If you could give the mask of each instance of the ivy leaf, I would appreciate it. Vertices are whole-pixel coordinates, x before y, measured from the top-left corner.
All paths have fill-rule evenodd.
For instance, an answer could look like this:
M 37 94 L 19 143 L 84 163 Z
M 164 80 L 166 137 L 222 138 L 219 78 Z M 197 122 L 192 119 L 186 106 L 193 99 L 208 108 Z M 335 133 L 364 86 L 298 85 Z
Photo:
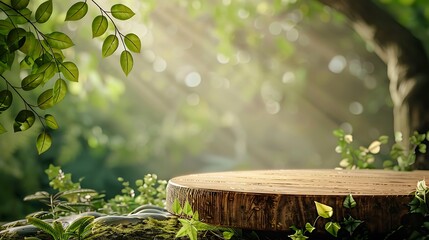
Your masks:
M 49 20 L 49 19 L 52 14 L 53 9 L 53 5 L 52 0 L 50 0 L 43 2 L 37 9 L 35 15 L 36 22 L 40 23 L 44 23 Z
M 120 58 L 120 62 L 123 72 L 127 75 L 129 74 L 133 67 L 133 58 L 130 52 L 126 50 L 125 50 L 121 53 Z
M 183 213 L 187 215 L 187 216 L 191 216 L 193 215 L 193 211 L 191 206 L 189 202 L 190 201 L 186 201 L 183 208 Z
M 305 225 L 305 229 L 310 233 L 312 233 L 315 229 L 315 227 L 309 223 L 307 222 Z
M 357 228 L 361 224 L 364 222 L 360 220 L 356 220 L 350 216 L 349 217 L 348 219 L 344 218 L 344 227 L 349 233 L 353 233 Z
M 119 42 L 118 37 L 117 39 L 116 35 L 109 35 L 104 41 L 102 47 L 102 55 L 103 57 L 107 57 L 113 54 L 116 50 L 118 48 Z
M 129 19 L 135 15 L 135 13 L 128 7 L 122 4 L 116 4 L 111 7 L 111 13 L 114 18 L 121 20 L 125 20 Z
M 173 203 L 172 208 L 173 213 L 177 215 L 183 214 L 182 213 L 182 208 L 177 198 L 176 198 Z
M 65 49 L 74 46 L 74 44 L 70 38 L 65 34 L 61 32 L 52 32 L 52 33 L 45 35 L 48 43 L 51 47 L 61 49 Z
M 333 213 L 333 211 L 332 207 L 329 206 L 315 201 L 316 209 L 319 216 L 323 218 L 328 218 L 332 217 Z
M 337 237 L 338 232 L 341 228 L 340 224 L 336 222 L 327 222 L 325 225 L 325 230 L 332 235 L 332 236 Z
M 0 124 L 0 134 L 2 134 L 6 132 L 7 132 L 7 131 L 1 123 Z
M 64 62 L 60 67 L 60 71 L 68 81 L 78 82 L 79 75 L 79 71 L 76 65 L 72 62 Z
M 20 28 L 15 28 L 10 31 L 9 32 L 6 38 L 8 49 L 9 47 L 9 52 L 12 52 L 17 50 L 23 46 L 26 40 L 26 33 L 27 33 L 24 29 Z
M 126 35 L 124 39 L 125 44 L 129 50 L 134 52 L 139 53 L 141 50 L 141 43 L 140 39 L 137 35 L 133 33 L 130 33 Z
M 12 0 L 11 3 L 12 7 L 17 10 L 21 10 L 27 7 L 29 3 L 29 0 Z
M 15 119 L 14 126 L 14 132 L 24 131 L 28 129 L 34 124 L 35 120 L 35 115 L 32 111 L 28 110 L 21 110 L 18 114 Z
M 95 17 L 92 23 L 92 32 L 93 38 L 98 37 L 104 34 L 106 31 L 108 27 L 108 21 L 106 17 L 101 15 Z
M 38 107 L 43 110 L 47 109 L 53 106 L 54 105 L 53 100 L 53 90 L 51 89 L 49 89 L 45 91 L 38 97 L 37 104 L 38 102 Z
M 42 132 L 37 138 L 37 140 L 36 144 L 37 150 L 39 155 L 43 153 L 48 150 L 51 146 L 52 142 L 52 139 L 49 133 L 46 132 Z
M 24 78 L 21 82 L 21 86 L 23 90 L 28 91 L 32 90 L 39 86 L 42 82 L 44 77 L 44 74 L 42 73 L 34 73 L 36 74 L 31 74 Z
M 13 95 L 12 95 L 11 91 L 7 90 L 3 90 L 1 91 L 0 92 L 0 114 L 3 111 L 7 110 L 11 105 L 13 99 Z
M 55 130 L 55 129 L 59 129 L 57 128 L 59 127 L 55 118 L 53 118 L 55 117 L 49 114 L 46 114 L 45 117 L 45 122 L 48 127 Z
M 70 7 L 67 12 L 66 15 L 65 21 L 74 21 L 82 19 L 87 13 L 88 11 L 88 6 L 86 2 L 77 2 Z
M 63 100 L 67 92 L 67 86 L 66 82 L 62 79 L 60 78 L 55 82 L 53 90 L 53 103 L 56 104 Z
M 350 209 L 356 207 L 356 202 L 351 194 L 350 194 L 348 195 L 347 195 L 343 203 L 343 206 L 346 208 Z

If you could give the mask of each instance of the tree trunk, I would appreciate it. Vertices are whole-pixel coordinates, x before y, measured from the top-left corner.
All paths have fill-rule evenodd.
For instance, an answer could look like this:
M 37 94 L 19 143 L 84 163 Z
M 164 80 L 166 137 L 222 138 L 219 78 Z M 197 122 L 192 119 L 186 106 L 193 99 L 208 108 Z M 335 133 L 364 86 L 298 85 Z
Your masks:
M 312 222 L 318 217 L 315 201 L 331 206 L 333 210 L 333 221 L 340 221 L 351 214 L 356 219 L 363 220 L 372 234 L 385 234 L 397 228 L 401 223 L 401 217 L 408 212 L 408 204 L 412 198 L 411 192 L 415 190 L 417 181 L 424 179 L 429 176 L 429 171 L 398 172 L 394 171 L 372 170 L 349 171 L 345 170 L 263 170 L 259 171 L 243 171 L 195 174 L 177 177 L 170 180 L 167 187 L 167 208 L 172 212 L 173 204 L 177 199 L 183 207 L 188 200 L 194 211 L 198 211 L 201 221 L 211 224 L 216 225 L 246 229 L 270 231 L 288 231 L 292 225 L 303 228 L 307 222 Z M 356 202 L 356 207 L 351 209 L 343 207 L 344 199 L 351 193 Z M 326 219 L 319 219 L 318 224 L 318 229 L 323 229 Z
M 400 131 L 403 135 L 403 145 L 407 150 L 410 145 L 408 140 L 410 135 L 415 131 L 422 133 L 426 133 L 429 129 L 429 63 L 427 55 L 421 41 L 416 38 L 411 32 L 400 24 L 390 15 L 370 0 L 318 0 L 322 3 L 344 14 L 351 22 L 354 29 L 362 38 L 373 46 L 376 53 L 387 65 L 387 72 L 390 83 L 390 92 L 394 107 L 393 111 L 395 132 Z M 429 165 L 428 161 L 424 161 L 426 157 L 421 157 L 416 167 L 428 169 Z

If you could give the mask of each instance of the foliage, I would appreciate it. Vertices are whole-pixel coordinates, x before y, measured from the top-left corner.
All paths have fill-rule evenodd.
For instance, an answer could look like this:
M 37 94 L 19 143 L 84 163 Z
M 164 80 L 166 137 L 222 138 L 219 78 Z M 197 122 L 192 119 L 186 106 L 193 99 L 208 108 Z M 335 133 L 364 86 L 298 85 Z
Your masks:
M 123 214 L 128 213 L 138 207 L 142 205 L 148 204 L 155 205 L 161 207 L 165 207 L 165 203 L 166 193 L 165 189 L 168 181 L 162 180 L 158 180 L 157 174 L 146 174 L 143 179 L 139 179 L 135 181 L 136 190 L 130 187 L 130 183 L 122 178 L 118 178 L 118 181 L 122 183 L 123 189 L 121 190 L 122 194 L 116 196 L 103 205 L 102 211 L 108 213 L 112 213 Z
M 335 150 L 337 153 L 341 154 L 342 159 L 339 164 L 341 168 L 350 169 L 370 169 L 374 168 L 375 156 L 376 154 L 380 153 L 381 146 L 388 143 L 388 136 L 380 136 L 378 140 L 373 141 L 368 147 L 361 146 L 358 148 L 352 147 L 353 137 L 351 134 L 346 134 L 341 128 L 332 132 L 338 139 L 338 144 Z M 423 134 L 415 132 L 410 138 L 411 145 L 409 150 L 404 148 L 402 142 L 402 136 L 399 132 L 395 134 L 395 143 L 391 146 L 390 157 L 393 160 L 383 160 L 383 167 L 386 169 L 391 169 L 399 171 L 408 171 L 413 169 L 413 165 L 415 162 L 417 153 L 426 153 L 426 145 L 424 142 L 429 139 L 429 133 Z
M 334 212 L 332 207 L 319 202 L 315 201 L 315 205 L 316 209 L 318 215 L 313 224 L 307 222 L 304 229 L 300 229 L 294 226 L 290 227 L 294 232 L 294 234 L 287 236 L 291 239 L 296 240 L 301 240 L 310 238 L 306 235 L 313 233 L 316 229 L 316 224 L 320 218 L 328 219 L 329 221 L 325 223 L 324 228 L 326 232 L 327 232 L 335 238 L 340 237 L 339 235 L 340 231 L 344 231 L 341 233 L 350 239 L 362 233 L 356 233 L 356 229 L 364 222 L 360 220 L 356 220 L 351 216 L 344 218 L 342 222 L 337 222 L 332 220 L 333 212 Z M 356 207 L 356 202 L 350 193 L 343 201 L 343 207 L 347 209 L 351 209 Z
M 42 211 L 31 214 L 33 216 L 43 217 L 50 216 L 57 219 L 59 216 L 68 215 L 72 213 L 79 213 L 83 211 L 96 210 L 99 206 L 99 202 L 103 195 L 99 195 L 94 189 L 83 189 L 80 185 L 80 181 L 76 183 L 72 181 L 70 173 L 65 174 L 59 166 L 55 166 L 51 164 L 45 171 L 50 181 L 49 184 L 53 189 L 59 191 L 53 195 L 45 191 L 39 191 L 24 198 L 24 201 L 39 201 L 47 205 L 50 209 L 48 212 Z
M 1 0 L 0 5 L 1 16 L 0 21 L 1 30 L 0 35 L 0 77 L 4 84 L 0 86 L 0 113 L 6 111 L 14 104 L 18 104 L 14 98 L 20 99 L 25 106 L 16 116 L 13 125 L 14 132 L 26 131 L 31 128 L 37 119 L 42 124 L 42 131 L 37 138 L 36 145 L 38 153 L 41 154 L 49 149 L 53 143 L 50 131 L 59 128 L 54 116 L 50 114 L 41 114 L 42 111 L 49 109 L 63 100 L 68 91 L 68 82 L 77 82 L 79 78 L 79 70 L 76 63 L 69 60 L 66 56 L 65 50 L 74 46 L 72 39 L 66 33 L 56 30 L 49 32 L 42 31 L 43 27 L 53 16 L 54 0 L 47 0 L 37 6 L 31 5 L 29 1 L 12 0 L 6 1 Z M 139 53 L 141 48 L 140 38 L 135 33 L 124 34 L 118 29 L 115 20 L 127 20 L 136 15 L 131 9 L 123 4 L 114 4 L 109 11 L 104 9 L 94 0 L 89 1 L 102 13 L 95 17 L 92 24 L 92 34 L 94 38 L 103 36 L 107 31 L 110 25 L 114 27 L 114 32 L 105 39 L 103 45 L 102 54 L 105 58 L 117 51 L 119 39 L 123 48 L 120 59 L 120 64 L 124 72 L 127 76 L 133 68 L 133 59 L 131 52 Z M 88 2 L 75 2 L 67 11 L 65 21 L 76 21 L 81 19 L 88 13 Z M 18 76 L 8 77 L 7 73 L 17 67 L 24 76 L 21 80 Z M 26 97 L 29 93 L 38 95 L 36 104 L 31 103 L 31 97 Z M 8 128 L 0 123 L 0 134 L 6 132 Z
M 33 217 L 28 217 L 27 219 L 29 223 L 33 225 L 52 236 L 54 240 L 68 240 L 74 237 L 78 239 L 85 239 L 91 232 L 92 227 L 91 223 L 95 218 L 92 216 L 80 216 L 73 221 L 67 226 L 64 228 L 62 222 L 54 221 L 50 224 L 40 219 Z M 35 237 L 34 239 L 39 239 Z
M 212 226 L 208 224 L 204 223 L 200 221 L 198 211 L 193 211 L 189 201 L 185 201 L 183 208 L 176 198 L 173 204 L 172 209 L 173 213 L 180 216 L 184 216 L 184 218 L 178 218 L 182 226 L 178 231 L 176 235 L 176 238 L 187 236 L 192 240 L 198 240 L 198 232 L 210 232 L 221 239 L 231 239 L 234 235 L 234 230 L 229 228 L 224 228 Z

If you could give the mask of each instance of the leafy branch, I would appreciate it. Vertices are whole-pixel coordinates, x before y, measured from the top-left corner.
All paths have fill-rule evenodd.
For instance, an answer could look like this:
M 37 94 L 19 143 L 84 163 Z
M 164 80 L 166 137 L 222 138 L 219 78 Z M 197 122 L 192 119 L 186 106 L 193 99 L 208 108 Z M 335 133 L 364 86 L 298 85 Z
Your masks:
M 14 102 L 13 95 L 17 95 L 24 103 L 25 108 L 18 113 L 13 124 L 14 132 L 24 131 L 32 127 L 36 118 L 41 123 L 42 131 L 37 138 L 36 145 L 39 155 L 48 150 L 52 144 L 52 138 L 47 129 L 57 129 L 58 125 L 55 117 L 49 114 L 42 115 L 40 111 L 46 110 L 54 106 L 63 100 L 68 91 L 66 80 L 73 82 L 77 82 L 79 78 L 79 69 L 74 62 L 66 60 L 63 50 L 74 46 L 72 39 L 65 33 L 57 31 L 46 33 L 40 30 L 39 25 L 44 24 L 50 20 L 53 10 L 53 0 L 47 0 L 36 7 L 34 12 L 28 8 L 30 0 L 11 0 L 10 3 L 0 0 L 0 10 L 5 14 L 0 21 L 0 75 L 6 85 L 5 89 L 0 88 L 0 113 L 9 109 Z M 114 4 L 109 11 L 104 10 L 95 0 L 90 1 L 101 11 L 101 15 L 95 17 L 92 24 L 93 37 L 99 37 L 108 30 L 108 17 L 115 30 L 114 34 L 109 35 L 103 42 L 102 55 L 106 57 L 111 55 L 117 50 L 120 38 L 124 49 L 120 56 L 120 64 L 124 73 L 128 76 L 133 66 L 133 58 L 130 52 L 140 53 L 141 47 L 141 42 L 138 36 L 132 32 L 126 35 L 121 33 L 113 18 L 120 20 L 128 20 L 136 14 L 124 4 Z M 65 21 L 74 21 L 82 19 L 88 11 L 87 0 L 74 3 L 67 11 Z M 29 73 L 20 81 L 20 86 L 16 86 L 3 75 L 7 71 L 11 71 L 17 57 L 20 57 L 19 70 L 25 70 Z M 31 104 L 21 92 L 35 92 L 47 85 L 56 73 L 59 77 L 52 83 L 52 87 L 38 93 L 37 104 Z M 0 134 L 7 132 L 7 128 L 0 123 Z

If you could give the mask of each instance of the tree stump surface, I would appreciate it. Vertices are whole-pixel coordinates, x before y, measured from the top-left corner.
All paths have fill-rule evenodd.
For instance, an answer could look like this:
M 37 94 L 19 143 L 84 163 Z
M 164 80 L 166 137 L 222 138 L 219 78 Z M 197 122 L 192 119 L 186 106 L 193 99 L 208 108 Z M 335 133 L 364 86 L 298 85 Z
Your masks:
M 378 233 L 385 233 L 397 228 L 400 224 L 401 216 L 405 215 L 409 209 L 407 204 L 411 201 L 418 181 L 429 177 L 429 171 L 400 172 L 380 170 L 262 170 L 258 171 L 240 171 L 194 174 L 176 177 L 170 180 L 167 187 L 167 208 L 170 212 L 176 198 L 183 205 L 187 199 L 194 210 L 198 211 L 201 221 L 214 225 L 246 229 L 276 231 L 288 231 L 292 225 L 301 228 L 308 222 L 312 223 L 318 217 L 314 201 L 322 203 L 333 207 L 334 211 L 332 218 L 336 221 L 341 221 L 350 215 L 355 219 L 364 221 L 371 232 Z M 343 207 L 344 198 L 351 193 L 357 204 L 356 208 L 348 209 Z M 321 219 L 317 222 L 323 227 L 327 220 Z

